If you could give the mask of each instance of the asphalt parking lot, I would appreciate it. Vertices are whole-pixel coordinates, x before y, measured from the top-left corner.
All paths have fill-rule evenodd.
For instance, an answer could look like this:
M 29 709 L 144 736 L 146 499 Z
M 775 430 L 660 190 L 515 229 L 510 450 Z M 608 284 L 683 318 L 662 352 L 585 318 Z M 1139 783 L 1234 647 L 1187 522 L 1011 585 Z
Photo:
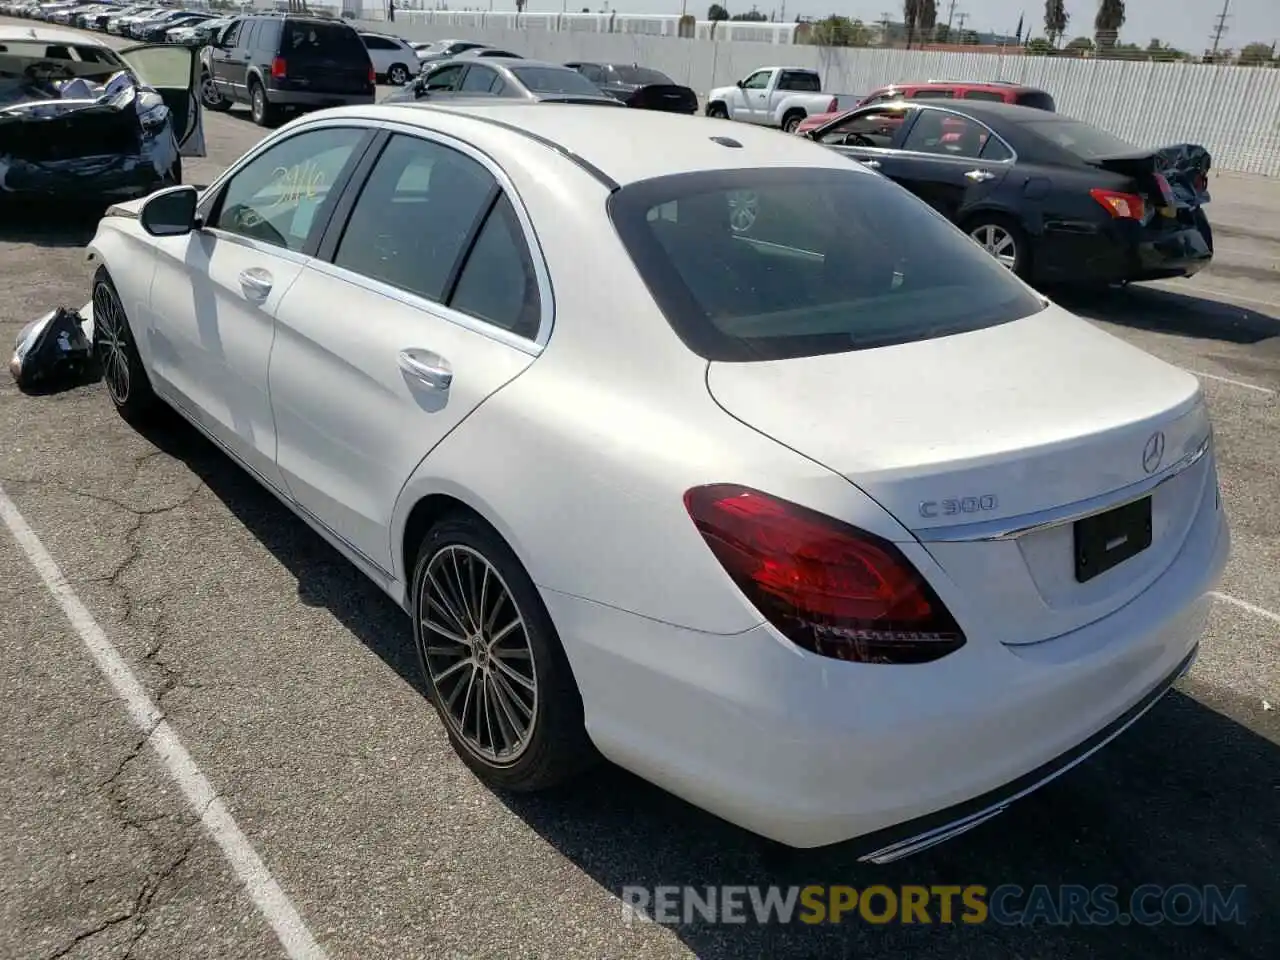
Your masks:
M 407 620 L 374 586 L 198 435 L 177 423 L 143 436 L 117 418 L 100 383 L 33 398 L 0 378 L 0 511 L 12 526 L 15 509 L 32 533 L 22 544 L 0 529 L 0 770 L 0 957 L 161 960 L 303 957 L 362 960 L 422 958 L 944 958 L 1279 957 L 1280 825 L 1280 184 L 1222 174 L 1212 183 L 1217 262 L 1201 277 L 1062 302 L 1158 356 L 1200 375 L 1215 419 L 1224 497 L 1233 523 L 1234 553 L 1198 664 L 1172 695 L 1100 755 L 984 827 L 902 863 L 868 868 L 837 849 L 775 862 L 751 838 L 618 770 L 603 769 L 559 796 L 511 799 L 486 791 L 454 756 L 422 693 Z M 1077 884 L 1247 885 L 1251 907 L 1245 925 L 1023 928 L 992 925 L 788 927 L 624 924 L 619 895 L 624 885 L 803 884 Z M 0 222 L 0 344 L 7 350 L 23 324 L 52 307 L 85 303 L 90 275 L 81 251 L 93 227 L 28 218 Z M 121 654 L 236 824 L 244 842 L 212 837 L 88 652 L 98 633 Z M 210 158 L 187 163 L 186 180 L 205 184 L 263 134 L 240 108 L 228 115 L 205 114 Z M 244 866 L 249 845 L 270 875 Z M 254 901 L 274 903 L 274 930 Z

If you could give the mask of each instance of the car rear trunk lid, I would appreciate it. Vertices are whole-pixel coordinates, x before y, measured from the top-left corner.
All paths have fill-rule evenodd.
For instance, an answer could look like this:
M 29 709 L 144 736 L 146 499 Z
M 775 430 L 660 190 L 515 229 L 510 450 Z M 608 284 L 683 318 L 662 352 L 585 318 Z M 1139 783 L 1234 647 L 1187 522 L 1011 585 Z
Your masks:
M 1209 469 L 1209 423 L 1197 379 L 1054 307 L 1030 317 L 976 332 L 842 354 L 767 362 L 709 363 L 708 388 L 718 403 L 732 416 L 848 478 L 895 517 L 934 557 L 954 584 L 967 609 L 952 611 L 1001 643 L 1027 643 L 1061 635 L 1113 612 L 1148 587 L 1175 558 L 1203 497 Z M 1136 498 L 1141 512 L 1150 498 L 1150 545 L 1125 561 L 1081 581 L 1077 572 L 1076 517 L 1102 514 Z M 1089 535 L 1107 541 L 1126 534 L 1102 529 Z M 1131 528 L 1129 550 L 1144 536 L 1144 530 Z

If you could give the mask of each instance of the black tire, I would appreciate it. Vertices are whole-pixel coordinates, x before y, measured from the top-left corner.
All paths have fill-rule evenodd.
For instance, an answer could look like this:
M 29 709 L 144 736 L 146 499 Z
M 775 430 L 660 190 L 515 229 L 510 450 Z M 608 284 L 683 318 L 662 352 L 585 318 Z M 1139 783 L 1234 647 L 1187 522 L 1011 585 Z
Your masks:
M 250 79 L 249 86 L 249 91 L 252 119 L 255 124 L 262 127 L 271 127 L 276 123 L 277 111 L 269 102 L 265 88 L 259 79 Z
M 222 95 L 212 84 L 210 75 L 206 72 L 202 72 L 201 76 L 200 99 L 203 109 L 219 112 L 225 112 L 230 110 L 232 105 L 230 100 Z
M 390 65 L 386 75 L 388 84 L 395 86 L 403 86 L 410 78 L 410 71 L 406 65 L 398 63 Z
M 723 103 L 715 102 L 708 106 L 706 115 L 710 118 L 719 119 L 728 119 L 728 112 L 726 107 Z
M 992 244 L 987 243 L 986 237 L 998 237 L 1001 232 L 1007 237 L 1013 246 L 1012 262 L 1000 261 L 1022 279 L 1029 280 L 1031 276 L 1031 255 L 1029 238 L 1021 225 L 1009 217 L 996 213 L 980 213 L 967 218 L 962 227 L 965 232 L 995 255 L 992 249 Z
M 456 753 L 479 778 L 492 787 L 517 792 L 532 792 L 557 786 L 584 770 L 598 757 L 585 731 L 582 701 L 558 635 L 533 582 L 502 538 L 477 516 L 461 513 L 446 517 L 428 530 L 417 552 L 412 583 L 414 638 L 427 690 Z M 428 588 L 438 597 L 441 591 L 483 569 L 486 562 L 492 572 L 490 591 L 503 588 L 514 609 L 497 600 L 490 615 L 478 614 L 481 625 L 469 638 L 454 630 L 467 644 L 457 642 L 437 629 L 447 628 L 452 614 L 426 597 Z M 483 756 L 485 737 L 481 734 L 480 699 L 476 700 L 475 739 L 461 731 L 471 725 L 470 699 L 473 693 L 487 704 L 490 696 L 506 711 L 506 718 L 531 715 L 530 728 L 521 736 L 512 723 L 508 729 L 521 737 L 522 746 L 506 758 L 498 758 L 497 741 L 489 723 L 493 758 Z M 510 662 L 527 662 L 536 693 L 510 679 Z M 500 637 L 509 615 L 519 618 L 523 626 Z M 505 707 L 518 692 L 524 712 Z M 471 609 L 451 621 L 466 628 Z M 482 652 L 495 650 L 507 643 L 505 656 Z M 476 593 L 487 596 L 474 579 L 469 579 Z M 443 578 L 453 570 L 458 571 L 455 582 Z M 489 711 L 503 725 L 496 709 Z M 428 617 L 439 627 L 427 626 Z M 449 596 L 460 599 L 456 589 Z M 489 678 L 497 674 L 501 684 Z
M 103 266 L 95 275 L 93 287 L 93 340 L 94 356 L 115 409 L 126 422 L 136 426 L 150 422 L 161 407 L 161 402 L 154 392 L 139 354 L 124 307 L 109 275 Z
M 782 131 L 788 134 L 794 134 L 799 125 L 807 116 L 803 111 L 794 111 L 785 115 L 782 122 Z

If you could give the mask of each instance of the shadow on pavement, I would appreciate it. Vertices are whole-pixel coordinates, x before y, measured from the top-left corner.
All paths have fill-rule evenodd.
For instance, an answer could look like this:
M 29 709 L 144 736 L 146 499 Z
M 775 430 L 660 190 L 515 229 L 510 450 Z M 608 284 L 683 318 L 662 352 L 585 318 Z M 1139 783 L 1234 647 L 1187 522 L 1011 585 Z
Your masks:
M 6 204 L 0 208 L 0 242 L 23 243 L 46 247 L 84 247 L 93 237 L 106 205 L 37 204 L 28 202 Z
M 1249 345 L 1280 336 L 1280 307 L 1271 315 L 1234 304 L 1183 293 L 1135 285 L 1120 289 L 1086 292 L 1058 289 L 1049 293 L 1062 307 L 1089 318 L 1145 330 L 1192 338 L 1221 341 Z
M 540 796 L 504 795 L 502 801 L 569 860 L 617 897 L 626 886 L 791 885 L 982 885 L 991 890 L 1011 883 L 1028 892 L 1038 884 L 1115 885 L 1121 910 L 1134 889 L 1145 884 L 1218 886 L 1226 897 L 1238 885 L 1247 886 L 1245 924 L 1065 926 L 942 923 L 932 900 L 929 924 L 872 925 L 853 913 L 839 925 L 757 924 L 748 902 L 746 924 L 711 924 L 696 916 L 671 931 L 702 960 L 806 960 L 932 958 L 939 960 L 1030 960 L 1194 957 L 1275 959 L 1280 953 L 1274 905 L 1280 902 L 1280 747 L 1177 690 L 1097 756 L 971 833 L 898 863 L 881 867 L 859 864 L 844 846 L 774 857 L 769 845 L 619 769 L 604 765 L 570 786 Z M 145 434 L 157 447 L 185 462 L 297 579 L 299 600 L 328 610 L 406 682 L 423 694 L 408 619 L 387 597 L 222 453 L 175 416 Z M 1026 895 L 1015 895 L 1006 905 L 1021 909 Z

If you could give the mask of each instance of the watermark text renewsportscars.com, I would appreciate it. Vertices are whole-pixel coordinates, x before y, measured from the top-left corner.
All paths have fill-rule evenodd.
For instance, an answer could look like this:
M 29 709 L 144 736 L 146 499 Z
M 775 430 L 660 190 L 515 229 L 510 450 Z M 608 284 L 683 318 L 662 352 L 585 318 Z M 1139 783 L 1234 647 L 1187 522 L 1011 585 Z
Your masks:
M 873 924 L 993 924 L 1009 926 L 1211 925 L 1246 922 L 1247 887 L 1145 884 L 1126 892 L 1113 885 L 1035 885 L 1028 888 L 1007 883 L 992 888 L 984 885 L 872 886 L 861 888 L 841 885 L 775 886 L 625 886 L 621 894 L 624 923 L 651 922 L 667 925 L 712 924 L 835 924 L 853 922 Z

